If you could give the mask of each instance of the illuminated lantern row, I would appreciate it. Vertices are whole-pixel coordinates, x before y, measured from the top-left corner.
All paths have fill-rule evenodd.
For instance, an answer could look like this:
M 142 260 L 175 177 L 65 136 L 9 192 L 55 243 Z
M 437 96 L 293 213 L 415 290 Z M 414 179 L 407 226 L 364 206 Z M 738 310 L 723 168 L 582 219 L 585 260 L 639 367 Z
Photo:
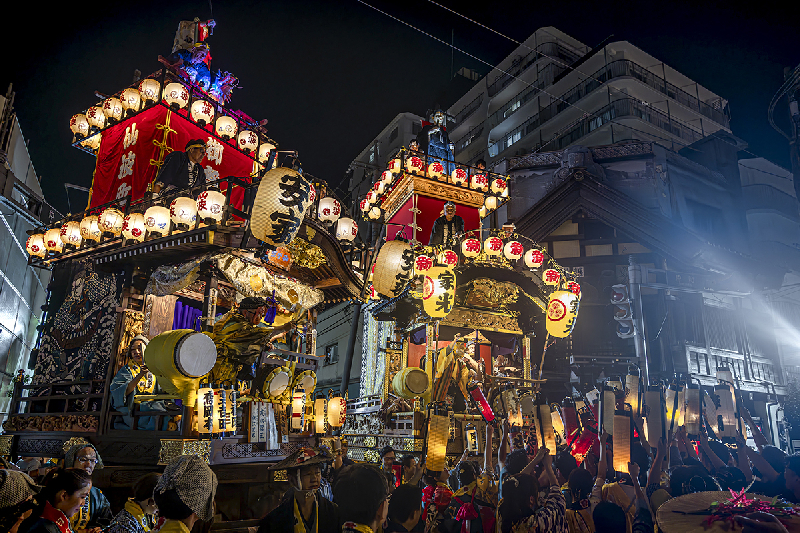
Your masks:
M 272 151 L 276 150 L 276 146 L 269 142 L 264 142 L 259 146 L 258 155 L 258 161 L 265 165 L 268 161 Z
M 96 128 L 103 128 L 105 124 L 106 120 L 105 114 L 103 112 L 102 108 L 98 106 L 95 106 L 88 109 L 86 115 L 87 120 L 90 126 Z
M 558 270 L 552 269 L 548 269 L 543 272 L 542 277 L 543 281 L 546 285 L 555 286 L 559 285 L 561 279 L 561 275 Z
M 371 205 L 366 198 L 360 201 L 359 206 L 360 210 L 364 213 L 368 213 L 371 208 Z
M 422 159 L 416 156 L 406 157 L 406 170 L 410 173 L 420 175 L 424 175 L 425 171 L 425 167 L 424 163 Z
M 195 224 L 197 213 L 197 204 L 192 198 L 184 197 L 179 197 L 172 201 L 170 207 L 170 219 L 179 227 L 189 227 Z
M 396 158 L 391 160 L 387 166 L 387 170 L 395 174 L 399 174 L 402 170 L 402 164 L 400 158 Z
M 315 433 L 322 434 L 326 433 L 326 423 L 325 414 L 326 400 L 323 398 L 319 398 L 315 400 L 314 407 L 315 429 Z
M 63 243 L 60 237 L 60 228 L 53 228 L 46 231 L 44 235 L 44 241 L 47 251 L 52 252 L 61 252 L 63 248 Z
M 140 95 L 147 102 L 155 102 L 158 97 L 160 89 L 160 83 L 153 79 L 145 79 L 140 83 L 138 87 Z
M 503 249 L 503 241 L 499 237 L 493 236 L 489 236 L 484 242 L 484 253 L 489 256 L 494 257 L 499 256 Z
M 215 389 L 206 384 L 198 389 L 197 404 L 197 431 L 201 434 L 216 434 L 236 431 L 237 408 L 236 401 L 238 394 L 237 390 L 221 388 Z
M 507 188 L 507 181 L 501 178 L 496 178 L 492 180 L 490 189 L 492 193 L 497 194 L 502 194 Z
M 428 165 L 428 176 L 433 179 L 440 180 L 445 177 L 445 169 L 443 165 L 440 161 L 434 161 Z
M 144 215 L 146 228 L 148 233 L 162 236 L 168 233 L 170 228 L 170 211 L 168 208 L 161 206 L 152 206 L 146 210 Z
M 462 253 L 465 257 L 472 258 L 476 257 L 480 254 L 481 250 L 481 242 L 478 238 L 470 237 L 463 240 L 461 244 L 461 249 Z
M 482 191 L 486 192 L 489 188 L 488 180 L 486 176 L 482 174 L 473 175 L 470 181 L 470 188 Z
M 34 234 L 29 237 L 26 242 L 26 250 L 30 255 L 39 257 L 43 258 L 46 256 L 47 252 L 44 241 L 44 234 Z
M 258 145 L 258 136 L 252 131 L 248 130 L 244 130 L 239 133 L 237 138 L 238 144 L 239 149 L 245 153 L 248 154 L 255 151 Z
M 71 118 L 70 123 L 70 128 L 73 133 L 77 135 L 84 136 L 88 135 L 90 128 L 86 115 L 82 114 L 76 114 Z
M 494 196 L 487 196 L 484 201 L 484 206 L 487 211 L 488 212 L 496 210 L 499 204 L 499 199 Z
M 394 178 L 393 173 L 389 170 L 385 170 L 381 175 L 380 182 L 384 184 L 386 186 L 391 184 Z
M 522 256 L 524 252 L 524 247 L 520 242 L 516 241 L 510 241 L 505 244 L 503 251 L 505 257 L 510 260 L 519 260 Z
M 97 242 L 100 241 L 102 234 L 98 222 L 98 217 L 95 215 L 90 215 L 83 218 L 80 224 L 80 229 L 81 237 L 85 240 Z
M 544 254 L 541 250 L 535 249 L 529 249 L 524 255 L 524 259 L 525 265 L 529 268 L 539 268 L 544 262 L 545 258 Z
M 132 111 L 136 111 L 140 110 L 142 97 L 140 91 L 134 88 L 126 88 L 122 93 L 120 98 L 123 109 Z
M 372 206 L 367 214 L 368 219 L 376 221 L 379 220 L 384 216 L 384 210 L 376 206 Z
M 426 255 L 420 255 L 415 258 L 414 263 L 414 269 L 415 275 L 421 274 L 430 270 L 433 266 L 433 262 L 432 258 Z
M 464 169 L 460 168 L 455 168 L 451 173 L 451 180 L 454 184 L 459 185 L 466 185 L 468 181 L 468 174 Z
M 379 195 L 384 193 L 386 185 L 383 181 L 378 181 L 374 183 L 373 187 L 373 191 L 374 191 Z

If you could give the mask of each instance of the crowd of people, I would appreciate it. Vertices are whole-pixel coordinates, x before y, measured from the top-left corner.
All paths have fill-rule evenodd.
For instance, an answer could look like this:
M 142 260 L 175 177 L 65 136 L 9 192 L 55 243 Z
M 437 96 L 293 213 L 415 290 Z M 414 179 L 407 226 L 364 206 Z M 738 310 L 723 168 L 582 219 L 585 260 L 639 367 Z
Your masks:
M 300 449 L 271 469 L 286 470 L 290 487 L 277 507 L 260 520 L 258 533 L 493 533 L 567 532 L 572 533 L 642 533 L 655 531 L 654 515 L 669 499 L 698 492 L 728 490 L 775 496 L 800 505 L 800 455 L 789 456 L 769 443 L 746 412 L 742 413 L 758 449 L 748 447 L 743 436 L 731 447 L 703 433 L 693 442 L 682 426 L 651 450 L 644 440 L 633 442 L 626 472 L 616 472 L 608 434 L 601 434 L 596 444 L 579 463 L 565 445 L 553 451 L 541 446 L 532 456 L 522 439 L 503 422 L 497 455 L 492 452 L 494 428 L 487 425 L 482 461 L 464 454 L 453 470 L 430 471 L 412 455 L 401 456 L 389 446 L 382 448 L 380 464 L 355 463 L 347 457 L 347 443 L 332 451 L 325 447 Z M 92 472 L 103 464 L 94 446 L 81 444 L 67 451 L 63 466 L 53 468 L 37 481 L 8 463 L 0 472 L 0 530 L 15 533 L 189 533 L 196 522 L 213 519 L 217 478 L 206 463 L 194 456 L 182 456 L 168 465 L 163 474 L 148 473 L 136 482 L 122 510 L 114 516 L 108 501 L 92 483 Z M 745 533 L 788 531 L 775 515 L 759 513 L 736 518 Z

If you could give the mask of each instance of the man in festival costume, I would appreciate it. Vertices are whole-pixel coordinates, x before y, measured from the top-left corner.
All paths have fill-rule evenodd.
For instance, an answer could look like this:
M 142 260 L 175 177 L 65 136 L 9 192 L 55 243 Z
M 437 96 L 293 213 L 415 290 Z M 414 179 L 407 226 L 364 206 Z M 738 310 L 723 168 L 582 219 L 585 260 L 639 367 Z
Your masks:
M 101 529 L 109 524 L 113 517 L 110 503 L 100 489 L 92 485 L 89 495 L 75 514 L 71 516 L 69 521 L 72 530 L 78 533 L 85 532 L 98 533 Z M 85 471 L 90 477 L 95 469 L 100 469 L 104 467 L 101 457 L 94 446 L 85 442 L 71 447 L 65 454 L 64 468 L 76 468 Z
M 298 450 L 284 460 L 271 467 L 270 470 L 286 470 L 290 484 L 290 488 L 283 497 L 280 504 L 260 522 L 258 533 L 338 533 L 340 525 L 338 507 L 327 499 L 318 495 L 322 477 L 322 464 L 333 460 L 333 456 L 328 449 L 324 448 L 303 448 Z
M 173 190 L 181 190 L 199 186 L 205 183 L 205 174 L 201 164 L 205 156 L 206 143 L 201 139 L 187 141 L 184 152 L 173 151 L 165 158 L 156 178 L 153 189 L 155 193 L 167 193 Z
M 378 531 L 386 521 L 388 512 L 390 495 L 386 477 L 377 465 L 367 464 L 356 464 L 343 469 L 334 486 L 334 500 L 339 508 L 339 515 L 343 523 L 341 532 L 346 533 L 372 533 Z
M 451 247 L 455 246 L 458 242 L 457 236 L 464 232 L 464 221 L 460 216 L 456 215 L 456 205 L 452 202 L 448 202 L 444 204 L 443 215 L 436 219 L 433 225 L 429 241 L 429 246 L 440 246 Z
M 430 115 L 430 123 L 425 124 L 416 139 L 419 144 L 420 150 L 428 156 L 426 162 L 427 165 L 436 160 L 442 161 L 446 174 L 450 174 L 455 167 L 454 164 L 453 145 L 450 141 L 445 125 L 445 113 L 438 109 Z
M 218 483 L 216 475 L 204 461 L 198 456 L 183 455 L 169 462 L 157 484 L 154 493 L 154 499 L 159 511 L 159 515 L 167 520 L 158 531 L 162 533 L 189 533 L 198 520 L 207 522 L 214 517 L 214 500 Z

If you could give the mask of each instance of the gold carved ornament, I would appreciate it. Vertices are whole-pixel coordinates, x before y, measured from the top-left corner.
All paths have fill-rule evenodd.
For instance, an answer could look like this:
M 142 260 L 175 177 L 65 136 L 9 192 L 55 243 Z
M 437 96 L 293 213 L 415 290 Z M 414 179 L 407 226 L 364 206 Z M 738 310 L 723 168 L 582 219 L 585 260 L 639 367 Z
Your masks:
M 313 270 L 326 263 L 326 258 L 320 247 L 305 240 L 299 237 L 295 237 L 289 244 L 288 247 L 293 262 L 296 266 L 305 267 Z

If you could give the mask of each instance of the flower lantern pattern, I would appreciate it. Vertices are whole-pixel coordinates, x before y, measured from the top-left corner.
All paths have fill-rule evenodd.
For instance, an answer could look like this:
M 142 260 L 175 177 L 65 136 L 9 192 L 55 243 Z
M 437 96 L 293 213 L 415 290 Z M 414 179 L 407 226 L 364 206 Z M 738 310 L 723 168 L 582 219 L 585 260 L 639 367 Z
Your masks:
M 157 233 L 162 235 L 169 231 L 170 221 L 170 211 L 168 208 L 161 206 L 152 206 L 145 211 L 145 224 L 147 231 Z
M 470 188 L 482 191 L 487 191 L 489 187 L 487 176 L 483 174 L 476 174 L 472 176 L 470 183 Z
M 549 335 L 559 338 L 567 337 L 573 330 L 579 307 L 579 300 L 577 296 L 571 292 L 558 290 L 553 292 L 550 296 L 546 313 L 546 328 Z
M 460 185 L 465 185 L 468 181 L 468 174 L 464 169 L 460 168 L 455 168 L 451 173 L 451 180 L 453 184 Z
M 122 117 L 123 109 L 122 102 L 118 98 L 112 97 L 105 100 L 102 106 L 103 112 L 107 118 L 114 121 L 118 121 Z
M 472 237 L 462 240 L 461 247 L 462 253 L 465 257 L 472 258 L 476 257 L 480 254 L 481 250 L 481 242 L 479 239 Z
M 141 105 L 141 96 L 140 91 L 134 88 L 126 88 L 122 93 L 120 98 L 122 105 L 125 110 L 138 111 Z
M 146 101 L 155 101 L 158 97 L 160 89 L 160 83 L 153 79 L 145 79 L 139 84 L 138 88 L 141 95 Z
M 341 205 L 339 201 L 332 197 L 327 197 L 320 200 L 318 211 L 318 216 L 320 220 L 334 222 L 341 216 Z
M 351 242 L 357 237 L 358 228 L 353 219 L 346 217 L 342 217 L 337 221 L 336 235 L 336 239 Z
M 428 175 L 431 179 L 442 180 L 445 176 L 445 169 L 440 161 L 434 161 L 428 165 Z
M 489 256 L 499 256 L 503 249 L 503 244 L 502 240 L 498 237 L 494 236 L 489 236 L 484 242 L 484 252 Z
M 119 210 L 110 206 L 104 210 L 101 214 L 98 221 L 98 225 L 101 231 L 105 233 L 111 233 L 115 237 L 120 236 L 124 219 L 123 213 Z
M 227 116 L 221 116 L 216 119 L 215 130 L 218 136 L 224 140 L 228 140 L 234 137 L 238 130 L 237 122 L 231 117 Z
M 543 282 L 547 285 L 553 286 L 557 286 L 559 283 L 561 278 L 561 274 L 557 270 L 553 269 L 546 269 L 542 275 Z
M 544 261 L 544 254 L 541 250 L 535 249 L 530 249 L 525 253 L 524 257 L 525 265 L 529 268 L 540 268 Z
M 90 126 L 98 128 L 104 127 L 106 119 L 105 115 L 100 107 L 96 106 L 88 109 L 86 114 L 87 120 Z
M 414 156 L 406 158 L 406 170 L 410 173 L 421 175 L 423 175 L 425 171 L 425 167 L 424 163 L 421 158 Z
M 172 201 L 170 208 L 170 219 L 177 225 L 181 224 L 189 226 L 195 224 L 197 213 L 197 204 L 192 198 L 184 197 L 179 197 Z
M 520 242 L 516 241 L 510 241 L 505 244 L 503 251 L 505 257 L 510 260 L 519 260 L 523 255 L 524 251 L 524 247 Z
M 458 263 L 458 255 L 452 250 L 444 250 L 438 254 L 437 258 L 437 262 L 441 265 L 451 267 L 455 267 Z

